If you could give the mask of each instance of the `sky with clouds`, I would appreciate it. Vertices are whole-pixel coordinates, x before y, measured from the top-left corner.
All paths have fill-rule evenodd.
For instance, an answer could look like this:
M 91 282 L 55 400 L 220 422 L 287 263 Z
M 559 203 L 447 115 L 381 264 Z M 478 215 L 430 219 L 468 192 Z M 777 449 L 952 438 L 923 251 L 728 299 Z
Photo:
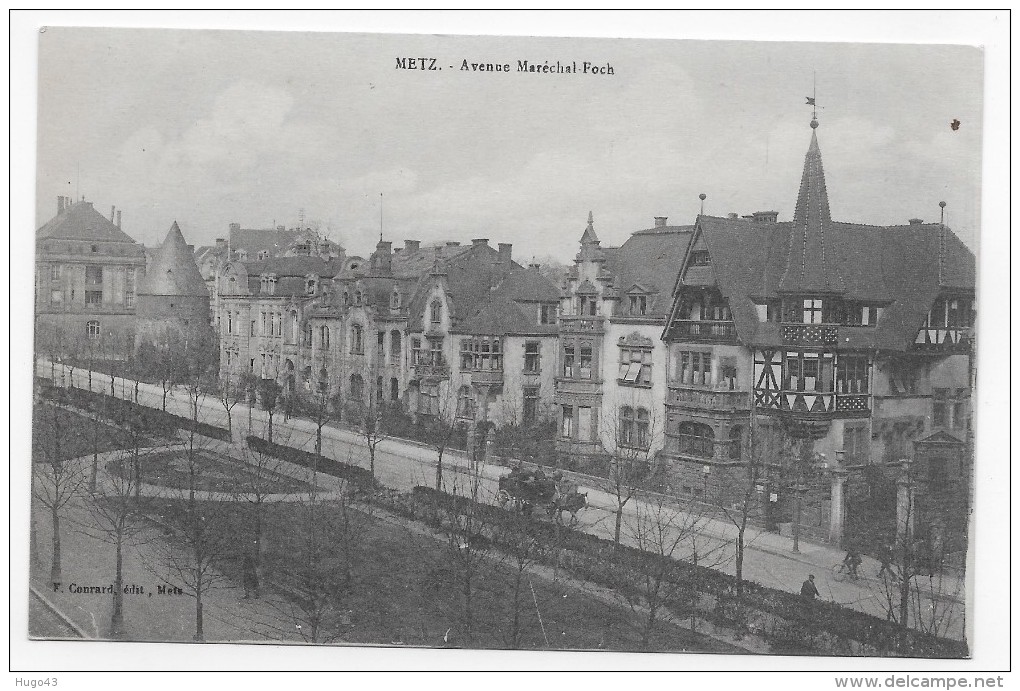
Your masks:
M 113 204 L 123 211 L 123 229 L 146 245 L 159 242 L 176 219 L 190 243 L 210 244 L 235 221 L 247 228 L 297 224 L 300 211 L 356 253 L 369 253 L 382 224 L 387 239 L 466 240 L 478 236 L 515 244 L 515 256 L 573 257 L 590 209 L 604 245 L 616 245 L 660 215 L 679 225 L 693 222 L 704 192 L 706 214 L 776 209 L 783 220 L 791 217 L 810 133 L 811 108 L 804 103 L 816 78 L 820 126 L 818 132 L 834 219 L 876 224 L 899 224 L 914 216 L 938 221 L 938 201 L 946 200 L 949 225 L 973 248 L 979 229 L 982 98 L 982 52 L 959 46 L 474 37 L 305 33 L 49 28 L 39 39 L 37 226 L 55 215 L 57 195 L 84 195 L 105 215 Z M 516 61 L 612 64 L 613 76 L 520 74 Z M 396 70 L 396 57 L 435 57 L 442 71 Z M 460 71 L 461 61 L 510 63 L 510 74 Z

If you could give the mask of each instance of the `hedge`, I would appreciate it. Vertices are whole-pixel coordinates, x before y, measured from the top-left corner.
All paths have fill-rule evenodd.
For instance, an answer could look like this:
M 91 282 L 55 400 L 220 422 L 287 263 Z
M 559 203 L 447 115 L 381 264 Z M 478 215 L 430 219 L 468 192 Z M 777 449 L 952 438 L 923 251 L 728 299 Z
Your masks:
M 347 480 L 361 490 L 368 490 L 376 486 L 376 482 L 371 472 L 367 469 L 338 461 L 321 455 L 284 445 L 273 443 L 256 436 L 247 436 L 246 440 L 247 446 L 254 451 L 272 456 L 276 458 L 310 468 L 314 467 L 319 472 Z
M 716 570 L 644 551 L 627 545 L 615 545 L 612 541 L 578 530 L 546 521 L 525 518 L 529 532 L 544 547 L 557 546 L 570 554 L 570 569 L 583 578 L 618 590 L 634 591 L 634 575 L 639 577 L 653 566 L 675 585 L 694 589 L 717 598 L 716 614 L 721 618 L 739 622 L 738 606 L 775 617 L 781 624 L 772 631 L 763 631 L 778 649 L 792 637 L 803 641 L 828 636 L 841 641 L 855 641 L 875 649 L 881 654 L 938 658 L 964 658 L 969 654 L 965 642 L 932 636 L 857 610 L 845 608 L 831 602 L 805 599 L 798 595 L 744 580 L 741 600 L 736 599 L 736 578 Z M 424 509 L 440 509 L 460 516 L 471 508 L 482 524 L 499 525 L 511 512 L 492 505 L 475 502 L 468 497 L 452 495 L 429 487 L 415 486 L 412 495 Z M 499 540 L 498 531 L 491 539 Z
M 178 430 L 192 430 L 198 434 L 222 441 L 231 442 L 231 434 L 227 429 L 142 405 L 129 400 L 118 398 L 105 393 L 91 391 L 74 387 L 44 387 L 41 393 L 45 397 L 58 402 L 76 406 L 121 424 L 136 425 L 142 429 L 165 437 L 171 436 Z

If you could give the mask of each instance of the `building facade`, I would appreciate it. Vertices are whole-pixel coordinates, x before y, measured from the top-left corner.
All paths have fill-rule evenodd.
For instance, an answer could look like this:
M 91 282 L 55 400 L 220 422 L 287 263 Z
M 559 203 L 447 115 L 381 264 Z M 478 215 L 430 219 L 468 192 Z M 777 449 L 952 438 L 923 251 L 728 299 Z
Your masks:
M 96 347 L 100 343 L 113 348 L 115 341 L 130 341 L 133 333 L 138 287 L 145 275 L 145 249 L 120 229 L 121 213 L 112 208 L 109 220 L 95 210 L 91 202 L 60 196 L 58 200 L 57 215 L 37 230 L 36 238 L 36 293 L 35 310 L 40 340 L 38 351 L 56 348 L 64 352 Z

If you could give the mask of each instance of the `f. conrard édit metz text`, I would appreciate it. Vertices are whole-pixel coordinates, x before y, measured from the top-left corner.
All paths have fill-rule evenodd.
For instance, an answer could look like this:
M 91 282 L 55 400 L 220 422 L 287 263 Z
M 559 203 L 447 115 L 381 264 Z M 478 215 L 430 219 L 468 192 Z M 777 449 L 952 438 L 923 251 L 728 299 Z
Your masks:
M 614 67 L 608 62 L 598 64 L 588 61 L 576 62 L 578 61 L 563 62 L 558 60 L 554 63 L 549 61 L 533 62 L 526 60 L 517 60 L 515 65 L 511 63 L 473 62 L 463 59 L 459 65 L 448 65 L 447 68 L 452 70 L 474 72 L 518 72 L 540 74 L 568 74 L 615 75 Z M 396 57 L 396 70 L 442 71 L 444 67 L 436 58 L 424 57 Z

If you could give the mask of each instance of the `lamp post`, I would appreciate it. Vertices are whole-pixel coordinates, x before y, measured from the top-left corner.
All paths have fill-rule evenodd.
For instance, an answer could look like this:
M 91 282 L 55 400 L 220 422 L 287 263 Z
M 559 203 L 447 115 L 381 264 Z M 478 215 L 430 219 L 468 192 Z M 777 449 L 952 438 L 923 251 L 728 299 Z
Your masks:
M 703 499 L 707 504 L 708 500 L 708 496 L 707 485 L 709 476 L 711 472 L 711 466 L 707 464 L 702 466 L 703 480 Z

